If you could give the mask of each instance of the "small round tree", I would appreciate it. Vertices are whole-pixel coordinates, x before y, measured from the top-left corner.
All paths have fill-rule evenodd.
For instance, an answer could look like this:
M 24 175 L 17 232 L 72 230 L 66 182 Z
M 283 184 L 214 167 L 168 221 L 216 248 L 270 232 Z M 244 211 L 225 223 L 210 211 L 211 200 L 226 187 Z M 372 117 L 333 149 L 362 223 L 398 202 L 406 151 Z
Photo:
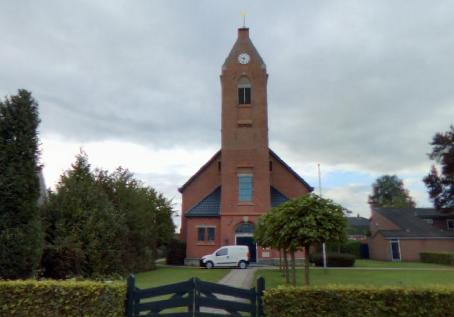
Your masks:
M 275 208 L 274 208 L 259 221 L 256 237 L 258 244 L 265 243 L 265 246 L 284 247 L 292 252 L 295 248 L 303 248 L 305 253 L 305 284 L 309 286 L 309 249 L 312 245 L 317 243 L 341 241 L 345 239 L 346 220 L 343 214 L 343 207 L 329 199 L 325 199 L 315 194 L 309 194 L 298 198 L 290 200 Z

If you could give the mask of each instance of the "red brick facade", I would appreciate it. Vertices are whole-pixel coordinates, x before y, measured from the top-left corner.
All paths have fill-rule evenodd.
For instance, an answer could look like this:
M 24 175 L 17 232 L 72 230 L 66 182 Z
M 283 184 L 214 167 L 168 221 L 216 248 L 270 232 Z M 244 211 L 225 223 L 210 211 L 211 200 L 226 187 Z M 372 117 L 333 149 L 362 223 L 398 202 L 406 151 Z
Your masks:
M 200 257 L 207 254 L 224 245 L 237 244 L 239 238 L 252 236 L 252 232 L 241 232 L 243 223 L 249 228 L 253 227 L 259 217 L 268 211 L 279 200 L 297 197 L 307 193 L 313 189 L 272 151 L 268 148 L 267 83 L 268 76 L 265 65 L 249 38 L 249 30 L 241 27 L 238 31 L 238 37 L 222 68 L 221 80 L 222 92 L 222 115 L 221 150 L 179 189 L 183 196 L 182 209 L 183 213 L 181 234 L 187 244 L 187 263 L 196 263 Z M 252 179 L 251 198 L 244 201 L 244 197 L 240 199 L 239 180 L 241 176 Z M 276 252 L 257 247 L 257 261 L 272 259 L 279 256 Z M 208 238 L 204 228 L 214 228 L 214 237 Z M 250 93 L 250 98 L 243 99 L 243 93 Z M 240 89 L 247 86 L 248 92 Z
M 416 261 L 420 260 L 420 252 L 450 252 L 454 251 L 454 232 L 448 230 L 446 223 L 447 219 L 454 219 L 454 215 L 446 213 L 441 213 L 435 210 L 418 208 L 410 209 L 386 208 L 378 208 L 372 207 L 372 212 L 370 222 L 370 230 L 371 236 L 368 241 L 369 247 L 369 254 L 371 259 L 387 261 Z M 432 221 L 426 221 L 423 219 L 432 219 Z M 436 218 L 442 217 L 443 219 Z

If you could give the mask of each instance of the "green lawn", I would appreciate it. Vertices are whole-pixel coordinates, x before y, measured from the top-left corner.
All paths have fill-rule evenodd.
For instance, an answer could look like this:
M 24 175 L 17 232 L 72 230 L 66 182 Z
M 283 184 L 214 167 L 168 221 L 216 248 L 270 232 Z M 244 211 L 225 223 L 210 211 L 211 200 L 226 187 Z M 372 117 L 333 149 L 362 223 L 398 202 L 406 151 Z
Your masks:
M 386 268 L 413 268 L 446 269 L 450 269 L 454 270 L 454 266 L 449 266 L 429 263 L 415 262 L 395 262 L 385 261 L 367 260 L 357 259 L 355 262 L 355 267 Z
M 196 277 L 202 280 L 212 282 L 217 282 L 231 270 L 227 269 L 212 269 L 210 270 L 202 268 L 186 267 L 174 267 L 158 266 L 157 270 L 136 274 L 136 283 L 139 288 L 147 288 L 184 281 L 192 277 Z
M 311 285 L 341 284 L 371 286 L 426 286 L 430 284 L 449 285 L 454 285 L 454 271 L 432 270 L 400 270 L 342 269 L 329 269 L 325 272 L 323 269 L 310 269 Z M 256 277 L 261 276 L 265 278 L 267 288 L 275 287 L 286 283 L 279 270 L 260 270 L 256 273 Z M 303 285 L 303 269 L 297 269 L 297 286 Z

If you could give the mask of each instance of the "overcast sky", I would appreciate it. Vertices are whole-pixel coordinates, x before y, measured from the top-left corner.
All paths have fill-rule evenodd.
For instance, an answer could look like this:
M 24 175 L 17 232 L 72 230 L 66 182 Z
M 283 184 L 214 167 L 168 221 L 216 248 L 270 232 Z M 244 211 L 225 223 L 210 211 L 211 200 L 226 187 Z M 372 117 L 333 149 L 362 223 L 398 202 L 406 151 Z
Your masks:
M 368 216 L 367 196 L 376 177 L 386 173 L 398 174 L 420 207 L 431 206 L 422 179 L 432 165 L 426 154 L 430 151 L 429 141 L 436 132 L 446 131 L 454 121 L 454 1 L 319 1 L 101 1 L 0 1 L 0 97 L 15 94 L 19 88 L 29 89 L 40 104 L 42 159 L 47 186 L 53 187 L 62 172 L 68 168 L 82 146 L 93 166 L 112 170 L 119 165 L 130 169 L 141 179 L 172 199 L 179 212 L 181 198 L 177 190 L 220 146 L 220 80 L 221 66 L 236 38 L 238 27 L 242 25 L 241 11 L 247 12 L 246 22 L 255 45 L 266 63 L 269 75 L 268 90 L 270 145 L 277 153 L 318 191 L 317 163 L 321 164 L 323 193 L 356 213 Z

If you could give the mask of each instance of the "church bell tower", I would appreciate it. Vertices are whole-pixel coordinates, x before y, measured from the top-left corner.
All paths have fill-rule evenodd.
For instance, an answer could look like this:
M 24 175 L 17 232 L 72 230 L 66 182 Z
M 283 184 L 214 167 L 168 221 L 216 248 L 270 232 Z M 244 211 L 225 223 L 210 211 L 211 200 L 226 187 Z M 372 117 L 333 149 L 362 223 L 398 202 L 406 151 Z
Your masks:
M 222 94 L 221 149 L 217 152 L 194 174 L 178 189 L 182 194 L 182 219 L 181 238 L 186 241 L 186 264 L 199 265 L 201 257 L 219 250 L 219 260 L 226 264 L 235 266 L 239 263 L 229 262 L 222 246 L 233 245 L 248 245 L 251 262 L 259 261 L 269 263 L 279 258 L 279 251 L 257 246 L 254 240 L 253 235 L 258 219 L 272 208 L 278 206 L 289 199 L 302 196 L 314 189 L 275 153 L 268 146 L 267 82 L 268 76 L 265 63 L 250 40 L 248 28 L 243 27 L 238 30 L 238 36 L 222 67 L 222 72 L 220 77 Z
M 249 28 L 238 28 L 238 37 L 223 65 L 221 74 L 222 98 L 222 107 L 221 186 L 222 190 L 221 199 L 221 216 L 228 216 L 243 217 L 245 221 L 254 218 L 270 209 L 270 184 L 267 107 L 267 78 L 266 65 L 249 38 Z M 228 229 L 223 224 L 221 229 Z

